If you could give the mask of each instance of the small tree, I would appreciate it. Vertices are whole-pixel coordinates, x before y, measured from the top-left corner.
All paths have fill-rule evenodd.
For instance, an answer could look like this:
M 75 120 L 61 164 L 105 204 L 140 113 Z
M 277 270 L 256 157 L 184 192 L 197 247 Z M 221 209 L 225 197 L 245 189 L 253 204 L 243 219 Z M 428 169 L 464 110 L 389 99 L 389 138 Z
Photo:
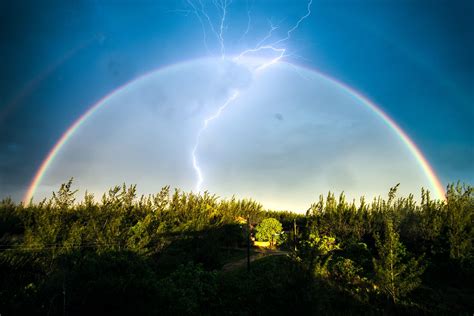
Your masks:
M 336 241 L 336 237 L 324 236 L 320 237 L 316 230 L 315 233 L 311 233 L 306 240 L 303 241 L 300 245 L 300 250 L 299 252 L 301 257 L 306 264 L 309 271 L 319 276 L 327 276 L 328 272 L 327 268 L 329 263 L 332 259 L 334 251 L 339 250 L 340 246 Z
M 446 224 L 448 231 L 448 236 L 450 251 L 450 257 L 461 262 L 472 260 L 474 255 L 473 251 L 474 237 L 474 231 L 472 223 L 474 222 L 474 187 L 466 186 L 462 186 L 458 183 L 456 186 L 452 185 L 448 186 L 446 210 L 447 218 Z
M 420 264 L 421 259 L 414 259 L 406 260 L 407 257 L 405 248 L 399 240 L 399 234 L 394 230 L 392 220 L 387 220 L 385 226 L 384 241 L 380 240 L 379 236 L 376 236 L 376 245 L 378 252 L 379 259 L 373 259 L 375 275 L 375 282 L 379 289 L 383 293 L 394 303 L 419 286 L 421 282 L 420 276 L 424 273 L 424 268 Z
M 282 225 L 277 219 L 273 218 L 267 218 L 262 221 L 256 228 L 256 239 L 262 241 L 268 241 L 270 242 L 270 246 L 273 246 L 278 240 L 282 231 Z
M 53 195 L 52 200 L 53 200 L 56 207 L 58 208 L 62 211 L 66 210 L 73 206 L 75 201 L 75 194 L 79 191 L 77 190 L 72 190 L 72 188 L 73 178 L 69 178 L 71 179 L 66 183 L 61 184 L 60 188 L 58 192 L 53 192 Z

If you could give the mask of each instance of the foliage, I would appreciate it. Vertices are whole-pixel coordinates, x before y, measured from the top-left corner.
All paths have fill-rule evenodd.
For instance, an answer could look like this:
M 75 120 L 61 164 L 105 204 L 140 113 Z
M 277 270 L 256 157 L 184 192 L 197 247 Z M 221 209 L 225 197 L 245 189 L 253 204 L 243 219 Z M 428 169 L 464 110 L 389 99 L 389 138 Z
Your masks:
M 256 201 L 245 199 L 221 199 L 207 192 L 195 194 L 165 187 L 155 194 L 137 197 L 136 186 L 114 186 L 98 199 L 88 192 L 79 200 L 71 179 L 49 198 L 36 203 L 18 204 L 8 198 L 0 201 L 0 313 L 5 314 L 75 315 L 92 314 L 278 314 L 282 313 L 325 314 L 437 313 L 442 314 L 468 314 L 474 310 L 474 193 L 472 186 L 456 184 L 448 186 L 446 200 L 433 200 L 427 190 L 422 190 L 419 204 L 413 196 L 397 197 L 397 185 L 390 190 L 387 199 L 347 201 L 343 193 L 338 197 L 331 193 L 312 204 L 306 214 L 266 211 Z M 284 229 L 286 240 L 282 249 L 290 249 L 287 256 L 272 256 L 252 262 L 250 273 L 244 267 L 235 271 L 220 270 L 225 263 L 246 260 L 246 225 L 241 221 L 248 218 L 259 239 L 269 240 Z
M 474 208 L 474 188 L 470 187 L 462 187 L 459 183 L 457 186 L 452 185 L 448 186 L 447 195 L 447 200 L 448 202 L 446 206 L 447 216 L 447 220 L 448 238 L 450 246 L 450 257 L 461 262 L 472 261 L 474 255 L 473 251 L 474 233 L 474 214 L 472 211 Z
M 408 261 L 404 262 L 405 257 L 407 257 L 406 250 L 402 243 L 400 242 L 398 233 L 394 230 L 393 223 L 387 219 L 385 229 L 384 240 L 381 240 L 377 235 L 376 240 L 376 246 L 378 253 L 378 258 L 373 258 L 375 277 L 375 282 L 381 292 L 385 294 L 393 303 L 397 303 L 398 300 L 404 297 L 410 292 L 417 288 L 421 283 L 420 276 L 423 274 L 424 270 L 420 263 L 422 258 L 416 259 L 412 258 Z
M 271 246 L 278 242 L 280 238 L 280 234 L 282 233 L 282 225 L 277 219 L 273 218 L 265 218 L 256 228 L 256 239 L 260 241 L 269 241 Z
M 199 313 L 199 311 L 210 310 L 215 302 L 211 299 L 217 296 L 217 286 L 216 273 L 203 270 L 202 266 L 189 263 L 185 265 L 181 265 L 172 273 L 167 277 L 160 281 L 161 294 L 161 301 L 164 307 L 163 312 L 172 315 L 195 314 Z
M 364 302 L 368 302 L 371 293 L 373 288 L 373 285 L 371 281 L 368 277 L 364 276 L 364 272 L 362 267 L 358 265 L 355 261 L 347 258 L 339 258 L 336 262 L 331 269 L 331 277 L 333 282 L 340 288 L 345 291 L 346 291 L 359 300 Z
M 336 242 L 336 238 L 328 236 L 324 236 L 320 237 L 317 233 L 313 233 L 308 235 L 307 239 L 302 241 L 299 249 L 299 254 L 302 259 L 306 264 L 308 270 L 314 272 L 318 276 L 327 276 L 328 272 L 328 265 L 332 258 L 334 251 L 335 251 L 341 248 Z

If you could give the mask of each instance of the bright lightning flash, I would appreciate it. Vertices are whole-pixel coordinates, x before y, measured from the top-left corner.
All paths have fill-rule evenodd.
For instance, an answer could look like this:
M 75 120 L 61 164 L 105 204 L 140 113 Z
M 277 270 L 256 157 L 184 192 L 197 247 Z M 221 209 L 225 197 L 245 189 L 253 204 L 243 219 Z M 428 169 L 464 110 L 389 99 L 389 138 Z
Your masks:
M 196 192 L 199 192 L 202 184 L 204 180 L 201 169 L 198 163 L 196 152 L 198 148 L 200 143 L 200 139 L 203 131 L 207 129 L 209 123 L 219 117 L 224 109 L 229 106 L 230 103 L 236 99 L 239 95 L 240 91 L 234 91 L 234 92 L 218 110 L 211 116 L 206 119 L 197 134 L 196 141 L 194 147 L 192 151 L 192 156 L 193 166 L 195 170 L 198 177 L 196 188 Z
M 254 75 L 271 66 L 277 63 L 286 56 L 286 48 L 280 45 L 291 39 L 291 34 L 297 29 L 303 21 L 311 15 L 311 7 L 313 0 L 308 1 L 306 14 L 300 17 L 298 21 L 288 30 L 285 37 L 267 44 L 266 43 L 273 35 L 273 31 L 279 28 L 270 23 L 270 30 L 265 37 L 262 38 L 254 48 L 245 50 L 232 59 L 233 62 L 238 63 L 242 62 L 245 57 L 249 55 L 254 55 L 263 52 L 272 52 L 275 56 L 269 60 L 263 61 L 250 70 Z M 213 0 L 212 2 L 220 13 L 219 26 L 215 27 L 212 22 L 210 17 L 206 12 L 205 8 L 201 0 L 197 0 L 199 3 L 199 10 L 195 3 L 191 0 L 186 0 L 191 8 L 190 12 L 194 13 L 198 19 L 202 28 L 204 39 L 204 44 L 207 48 L 206 24 L 204 20 L 208 22 L 211 32 L 216 36 L 219 43 L 221 58 L 225 60 L 225 44 L 224 37 L 226 26 L 226 21 L 227 11 L 233 0 Z M 235 90 L 216 111 L 215 113 L 205 119 L 200 129 L 198 130 L 195 144 L 192 150 L 192 164 L 197 176 L 197 182 L 195 188 L 196 192 L 200 192 L 204 177 L 198 160 L 197 153 L 199 147 L 202 134 L 207 128 L 210 122 L 219 118 L 223 111 L 242 94 L 239 90 Z M 243 37 L 248 33 L 250 26 L 250 12 L 248 8 L 247 16 L 249 20 Z

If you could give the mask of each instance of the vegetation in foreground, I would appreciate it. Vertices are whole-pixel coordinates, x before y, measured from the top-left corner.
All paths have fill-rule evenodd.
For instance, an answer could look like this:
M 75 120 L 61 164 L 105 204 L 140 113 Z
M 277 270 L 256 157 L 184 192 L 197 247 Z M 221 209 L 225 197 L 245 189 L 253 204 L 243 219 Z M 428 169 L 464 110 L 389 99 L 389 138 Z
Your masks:
M 473 250 L 474 192 L 472 186 L 448 185 L 446 201 L 431 200 L 428 192 L 423 190 L 421 203 L 415 203 L 413 196 L 396 198 L 396 187 L 390 190 L 387 199 L 378 198 L 372 201 L 347 202 L 342 194 L 338 199 L 331 193 L 310 206 L 306 214 L 265 211 L 260 204 L 251 200 L 222 200 L 208 193 L 198 195 L 164 188 L 156 195 L 137 197 L 135 186 L 115 186 L 97 202 L 91 194 L 86 194 L 82 201 L 76 203 L 76 193 L 70 180 L 48 199 L 27 205 L 13 203 L 9 198 L 0 202 L 0 314 L 5 315 L 66 315 L 98 314 L 143 315 L 170 314 L 236 314 L 240 315 L 296 313 L 313 314 L 472 314 L 474 310 L 474 254 Z M 224 264 L 245 258 L 248 228 L 258 239 L 267 241 L 288 252 L 287 256 L 270 256 L 252 262 L 250 272 L 245 266 L 231 270 L 221 270 Z

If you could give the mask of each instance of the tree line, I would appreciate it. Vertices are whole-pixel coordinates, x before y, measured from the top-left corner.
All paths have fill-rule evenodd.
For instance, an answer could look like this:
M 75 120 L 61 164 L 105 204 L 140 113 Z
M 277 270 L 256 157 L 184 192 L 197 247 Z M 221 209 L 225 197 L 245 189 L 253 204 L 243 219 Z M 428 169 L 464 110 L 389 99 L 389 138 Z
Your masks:
M 94 313 L 137 314 L 242 314 L 247 315 L 289 312 L 335 314 L 347 313 L 354 314 L 406 313 L 417 314 L 471 314 L 474 310 L 474 261 L 473 242 L 474 200 L 473 187 L 459 184 L 447 186 L 446 200 L 433 200 L 428 191 L 422 189 L 419 203 L 413 196 L 397 197 L 397 186 L 390 189 L 386 198 L 379 197 L 373 200 L 347 201 L 343 193 L 337 197 L 332 193 L 322 196 L 303 214 L 265 210 L 262 205 L 252 199 L 221 199 L 207 192 L 196 194 L 166 187 L 156 194 L 138 197 L 135 186 L 114 186 L 99 199 L 87 192 L 79 202 L 71 179 L 49 197 L 37 203 L 18 204 L 7 198 L 0 202 L 0 311 L 1 315 L 26 314 L 53 315 Z M 220 269 L 227 263 L 244 258 L 249 226 L 257 238 L 270 240 L 289 253 L 285 256 L 267 257 L 252 263 L 250 273 L 245 268 L 227 272 Z

